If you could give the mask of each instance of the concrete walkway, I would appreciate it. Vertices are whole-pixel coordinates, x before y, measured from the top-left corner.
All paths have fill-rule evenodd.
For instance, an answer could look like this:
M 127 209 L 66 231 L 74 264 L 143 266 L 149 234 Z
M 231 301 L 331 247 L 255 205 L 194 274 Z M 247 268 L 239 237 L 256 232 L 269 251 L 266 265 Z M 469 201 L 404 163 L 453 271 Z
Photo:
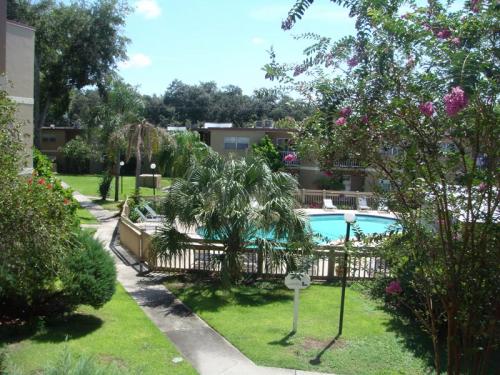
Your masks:
M 201 375 L 320 375 L 313 372 L 257 366 L 217 332 L 209 326 L 171 293 L 162 283 L 164 275 L 151 273 L 146 276 L 138 276 L 139 266 L 134 258 L 120 246 L 117 237 L 117 228 L 118 218 L 115 213 L 105 210 L 80 193 L 74 192 L 74 197 L 101 222 L 95 234 L 112 253 L 116 263 L 118 280 L 153 322 L 173 343 L 181 353 Z

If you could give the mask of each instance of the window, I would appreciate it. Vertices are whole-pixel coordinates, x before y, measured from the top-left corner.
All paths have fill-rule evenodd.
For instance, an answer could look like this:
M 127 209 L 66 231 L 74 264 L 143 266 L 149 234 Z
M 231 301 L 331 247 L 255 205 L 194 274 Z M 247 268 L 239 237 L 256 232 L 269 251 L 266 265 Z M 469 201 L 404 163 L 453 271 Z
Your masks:
M 290 150 L 290 140 L 287 138 L 276 138 L 276 145 L 279 151 L 286 151 Z
M 42 141 L 45 142 L 55 142 L 56 140 L 56 138 L 52 136 L 48 137 L 50 136 L 44 136 L 43 138 L 42 136 Z
M 224 149 L 227 150 L 244 150 L 248 149 L 249 145 L 249 137 L 224 137 Z

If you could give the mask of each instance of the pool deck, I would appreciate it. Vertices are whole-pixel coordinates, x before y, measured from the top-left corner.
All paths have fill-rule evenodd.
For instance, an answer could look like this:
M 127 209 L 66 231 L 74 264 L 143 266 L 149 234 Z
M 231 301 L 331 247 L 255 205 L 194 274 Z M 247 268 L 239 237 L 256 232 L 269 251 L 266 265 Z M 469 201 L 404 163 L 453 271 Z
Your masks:
M 321 215 L 334 214 L 343 215 L 344 213 L 353 212 L 357 215 L 364 215 L 381 217 L 395 219 L 398 217 L 393 213 L 388 211 L 370 210 L 358 210 L 336 209 L 310 208 L 303 208 L 302 210 L 309 215 Z

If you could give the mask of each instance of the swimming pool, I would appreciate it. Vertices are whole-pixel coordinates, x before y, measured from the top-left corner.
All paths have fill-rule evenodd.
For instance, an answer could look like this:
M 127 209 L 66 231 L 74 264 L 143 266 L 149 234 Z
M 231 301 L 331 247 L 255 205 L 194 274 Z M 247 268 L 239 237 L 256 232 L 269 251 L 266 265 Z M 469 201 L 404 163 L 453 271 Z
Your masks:
M 309 215 L 311 229 L 313 233 L 318 235 L 321 237 L 315 239 L 315 243 L 322 244 L 344 238 L 346 231 L 346 225 L 343 214 L 321 214 L 319 215 Z M 367 235 L 382 233 L 386 232 L 392 226 L 397 225 L 397 219 L 370 215 L 356 215 L 356 223 L 363 233 Z M 200 236 L 205 237 L 204 229 L 199 227 L 196 231 Z M 351 236 L 355 236 L 355 234 L 351 225 Z M 272 232 L 265 237 L 272 238 L 273 236 Z M 264 235 L 262 233 L 257 236 Z
M 310 223 L 313 233 L 318 234 L 322 237 L 331 241 L 344 238 L 346 231 L 346 225 L 343 214 L 327 214 L 325 215 L 309 215 Z M 356 223 L 365 235 L 383 233 L 388 230 L 391 226 L 397 223 L 396 219 L 369 215 L 356 215 Z M 355 235 L 351 226 L 351 236 Z

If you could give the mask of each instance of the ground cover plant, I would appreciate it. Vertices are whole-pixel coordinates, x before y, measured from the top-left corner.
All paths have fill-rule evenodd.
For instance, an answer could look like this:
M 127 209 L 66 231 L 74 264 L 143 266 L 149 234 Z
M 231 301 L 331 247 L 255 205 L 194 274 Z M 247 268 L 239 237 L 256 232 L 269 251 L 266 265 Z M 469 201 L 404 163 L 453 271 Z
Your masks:
M 389 240 L 382 249 L 395 278 L 386 288 L 394 304 L 408 308 L 433 342 L 436 372 L 446 371 L 450 374 L 489 372 L 499 348 L 498 321 L 500 285 L 498 266 L 500 243 L 499 230 L 500 178 L 499 174 L 500 144 L 499 110 L 498 5 L 497 1 L 473 1 L 456 4 L 452 1 L 431 1 L 424 3 L 409 1 L 357 1 L 332 1 L 347 8 L 356 21 L 356 35 L 337 40 L 313 34 L 303 36 L 313 41 L 302 63 L 291 66 L 271 62 L 267 67 L 268 77 L 297 82 L 296 87 L 317 103 L 318 111 L 301 125 L 297 137 L 299 151 L 317 157 L 325 171 L 335 172 L 335 160 L 352 159 L 361 160 L 364 166 L 376 170 L 377 177 L 389 183 L 390 188 L 381 196 L 399 216 L 403 234 Z M 315 2 L 311 0 L 297 0 L 281 26 L 288 31 Z M 308 70 L 312 73 L 322 71 L 308 82 L 299 82 L 301 74 Z M 445 362 L 440 356 L 443 347 L 447 351 Z
M 15 367 L 23 374 L 41 373 L 42 369 L 51 368 L 67 350 L 76 361 L 80 356 L 92 357 L 98 367 L 104 367 L 110 364 L 118 369 L 119 373 L 132 374 L 165 374 L 180 375 L 196 373 L 187 362 L 173 363 L 172 359 L 180 356 L 174 347 L 146 316 L 121 286 L 117 284 L 117 290 L 111 301 L 99 310 L 89 307 L 79 308 L 75 314 L 61 320 L 43 321 L 36 325 L 13 329 L 5 326 L 0 326 L 0 351 L 6 351 L 6 366 Z
M 341 287 L 333 285 L 313 285 L 309 288 L 301 291 L 300 297 L 298 330 L 295 335 L 291 334 L 293 311 L 293 291 L 285 288 L 282 282 L 262 282 L 250 285 L 233 286 L 230 290 L 222 290 L 219 285 L 211 280 L 189 277 L 170 277 L 166 282 L 166 286 L 204 320 L 252 360 L 261 365 L 343 374 L 432 374 L 432 352 L 430 340 L 423 335 L 409 337 L 416 330 L 406 321 L 393 320 L 384 310 L 383 304 L 376 303 L 352 288 L 347 289 L 343 335 L 334 341 L 338 331 L 338 318 Z

